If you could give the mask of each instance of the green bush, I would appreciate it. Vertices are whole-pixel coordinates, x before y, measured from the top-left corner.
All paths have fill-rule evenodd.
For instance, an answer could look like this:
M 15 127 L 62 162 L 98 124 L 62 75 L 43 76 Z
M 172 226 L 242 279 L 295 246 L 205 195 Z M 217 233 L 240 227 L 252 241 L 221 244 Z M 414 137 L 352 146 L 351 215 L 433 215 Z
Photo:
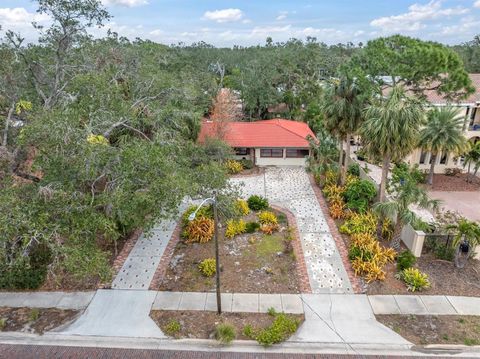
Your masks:
M 212 219 L 213 217 L 213 207 L 210 205 L 206 205 L 208 206 L 203 206 L 197 211 L 195 219 L 203 218 L 207 218 Z M 189 221 L 189 216 L 199 207 L 194 205 L 189 207 L 188 208 L 183 214 L 182 217 L 182 223 L 184 227 L 188 225 Z
M 202 274 L 208 277 L 215 275 L 216 271 L 216 260 L 213 258 L 209 258 L 204 260 L 197 266 Z
M 226 323 L 218 324 L 215 330 L 215 338 L 219 341 L 224 344 L 228 344 L 234 340 L 236 336 L 235 328 L 231 325 Z
M 244 169 L 251 169 L 255 166 L 254 165 L 252 160 L 245 159 L 241 159 L 243 160 L 240 160 L 240 162 L 242 165 Z
M 4 331 L 2 330 L 6 327 L 7 321 L 7 319 L 5 318 L 0 318 L 0 331 Z
M 353 163 L 349 165 L 347 171 L 348 174 L 358 177 L 360 176 L 360 167 L 358 163 Z
M 47 272 L 46 266 L 41 266 L 35 267 L 31 266 L 27 257 L 15 261 L 12 265 L 0 264 L 0 289 L 36 289 L 42 285 L 45 280 Z
M 169 321 L 163 329 L 166 334 L 173 337 L 177 335 L 180 331 L 181 330 L 181 326 L 179 322 L 177 320 L 173 319 Z
M 249 233 L 253 233 L 260 229 L 260 224 L 257 222 L 247 222 L 246 227 L 246 232 Z
M 269 203 L 267 199 L 263 197 L 255 195 L 251 195 L 247 200 L 249 208 L 254 211 L 259 211 L 267 209 L 269 207 Z
M 247 324 L 244 328 L 243 331 L 243 335 L 251 339 L 255 339 L 255 332 L 252 325 L 251 324 Z
M 455 256 L 455 249 L 454 247 L 441 244 L 442 245 L 437 245 L 434 250 L 434 254 L 436 258 L 443 260 L 449 261 L 453 261 Z
M 348 185 L 343 193 L 343 197 L 346 203 L 347 208 L 354 210 L 360 213 L 364 213 L 369 209 L 369 205 L 376 195 L 376 188 L 370 181 L 366 180 L 359 180 L 352 182 Z
M 284 341 L 295 332 L 300 324 L 298 320 L 287 315 L 283 313 L 278 314 L 274 314 L 275 318 L 272 324 L 268 327 L 261 330 L 255 334 L 255 338 L 260 345 L 266 346 L 270 346 L 274 344 L 279 343 Z
M 398 278 L 404 281 L 407 286 L 407 290 L 414 292 L 415 291 L 419 291 L 430 287 L 430 283 L 428 279 L 428 275 L 415 268 L 406 268 L 396 276 Z
M 40 316 L 40 310 L 37 308 L 32 308 L 30 311 L 29 316 L 29 320 L 30 322 L 34 322 L 38 320 Z
M 405 250 L 398 255 L 397 260 L 397 268 L 400 272 L 404 270 L 404 269 L 411 268 L 416 262 L 416 258 L 410 250 Z

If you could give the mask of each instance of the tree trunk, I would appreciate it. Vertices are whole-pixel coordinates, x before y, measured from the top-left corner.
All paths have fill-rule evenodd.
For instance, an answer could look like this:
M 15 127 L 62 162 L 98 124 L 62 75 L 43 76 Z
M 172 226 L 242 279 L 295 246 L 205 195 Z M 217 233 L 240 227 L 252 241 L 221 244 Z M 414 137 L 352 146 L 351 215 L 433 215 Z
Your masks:
M 15 109 L 15 105 L 14 101 L 11 105 L 10 109 L 9 109 L 5 124 L 3 135 L 2 144 L 2 146 L 7 147 L 8 135 L 9 128 L 14 109 Z
M 348 162 L 350 159 L 350 155 L 351 149 L 350 140 L 349 140 L 351 136 L 348 133 L 347 137 L 345 151 L 345 163 L 341 171 L 341 177 L 340 182 L 342 186 L 345 185 L 346 179 L 346 175 Z
M 396 223 L 395 223 L 393 235 L 392 240 L 390 244 L 390 247 L 394 249 L 394 250 L 398 252 L 400 250 L 401 242 L 401 234 L 403 226 L 401 222 L 397 217 Z
M 382 167 L 382 173 L 380 186 L 379 193 L 379 202 L 385 202 L 386 198 L 386 187 L 388 179 L 388 175 L 390 162 L 390 156 L 388 155 L 383 158 Z
M 343 140 L 340 135 L 339 137 L 338 135 L 339 149 L 339 157 L 338 162 L 339 170 L 341 173 L 343 166 Z M 341 177 L 340 175 L 339 182 L 341 185 Z
M 433 185 L 434 170 L 436 162 L 437 156 L 437 154 L 432 152 L 431 159 L 430 170 L 427 181 L 428 185 Z
M 469 160 L 468 167 L 468 174 L 466 178 L 466 182 L 469 183 L 470 183 L 471 173 L 471 163 Z

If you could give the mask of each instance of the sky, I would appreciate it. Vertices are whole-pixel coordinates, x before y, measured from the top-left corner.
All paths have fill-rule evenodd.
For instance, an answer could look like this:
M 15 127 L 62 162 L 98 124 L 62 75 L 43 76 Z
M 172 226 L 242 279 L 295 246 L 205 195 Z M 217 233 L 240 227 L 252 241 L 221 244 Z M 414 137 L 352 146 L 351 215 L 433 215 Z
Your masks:
M 274 42 L 287 40 L 292 37 L 302 39 L 310 36 L 328 44 L 352 42 L 356 44 L 378 37 L 398 33 L 423 39 L 437 41 L 448 44 L 455 44 L 471 40 L 475 35 L 480 34 L 480 0 L 432 0 L 428 1 L 386 0 L 242 0 L 225 0 L 221 1 L 205 0 L 101 0 L 113 17 L 103 29 L 92 29 L 92 34 L 97 37 L 104 36 L 108 28 L 133 40 L 138 37 L 166 44 L 182 42 L 189 44 L 193 42 L 203 41 L 218 46 L 249 45 L 264 44 L 267 37 L 271 36 Z M 29 41 L 35 41 L 35 31 L 31 26 L 32 20 L 42 24 L 48 24 L 48 17 L 36 13 L 35 1 L 25 0 L 0 0 L 0 24 L 3 31 L 10 29 L 19 32 Z

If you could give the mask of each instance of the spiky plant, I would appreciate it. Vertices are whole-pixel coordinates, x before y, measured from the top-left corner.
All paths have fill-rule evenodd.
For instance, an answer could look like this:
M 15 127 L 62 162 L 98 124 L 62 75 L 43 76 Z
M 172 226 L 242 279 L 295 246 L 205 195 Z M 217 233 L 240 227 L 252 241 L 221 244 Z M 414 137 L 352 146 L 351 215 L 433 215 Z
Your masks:
M 430 199 L 424 189 L 420 187 L 413 181 L 406 181 L 403 185 L 398 187 L 397 191 L 392 196 L 394 197 L 389 201 L 376 203 L 373 207 L 374 211 L 385 218 L 395 218 L 395 222 L 393 234 L 390 246 L 394 249 L 398 251 L 400 248 L 401 235 L 402 229 L 405 225 L 409 224 L 413 225 L 418 219 L 414 212 L 410 208 L 411 206 L 416 205 L 421 208 L 428 209 L 437 209 L 440 201 Z

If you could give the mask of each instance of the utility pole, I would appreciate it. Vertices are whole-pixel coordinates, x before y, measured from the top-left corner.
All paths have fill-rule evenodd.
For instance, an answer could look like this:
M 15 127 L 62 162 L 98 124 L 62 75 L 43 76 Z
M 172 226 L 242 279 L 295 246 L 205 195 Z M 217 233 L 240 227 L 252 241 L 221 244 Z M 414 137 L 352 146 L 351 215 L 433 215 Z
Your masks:
M 213 200 L 214 222 L 214 232 L 215 250 L 216 272 L 216 288 L 217 310 L 218 314 L 221 314 L 222 310 L 221 309 L 221 301 L 220 278 L 220 273 L 219 250 L 219 237 L 218 224 L 217 201 L 217 194 L 214 190 L 213 196 Z

